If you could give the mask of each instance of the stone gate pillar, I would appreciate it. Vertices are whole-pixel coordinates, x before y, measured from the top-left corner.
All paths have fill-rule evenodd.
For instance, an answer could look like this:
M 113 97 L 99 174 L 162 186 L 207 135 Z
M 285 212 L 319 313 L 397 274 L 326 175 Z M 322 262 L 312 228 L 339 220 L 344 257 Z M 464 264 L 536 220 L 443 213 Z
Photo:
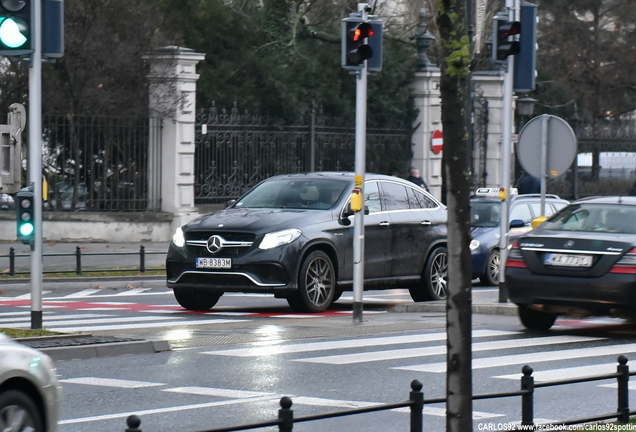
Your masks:
M 196 97 L 196 82 L 199 76 L 196 72 L 196 64 L 205 58 L 205 54 L 197 53 L 191 49 L 174 46 L 168 46 L 149 53 L 143 57 L 150 63 L 150 72 L 147 77 L 149 82 L 149 105 L 151 117 L 159 118 L 161 123 L 160 141 L 161 145 L 160 167 L 151 167 L 150 169 L 160 169 L 160 175 L 149 173 L 149 179 L 160 178 L 160 190 L 157 190 L 157 185 L 150 185 L 149 195 L 158 194 L 161 198 L 161 211 L 174 214 L 173 225 L 174 230 L 198 215 L 194 204 L 195 103 Z

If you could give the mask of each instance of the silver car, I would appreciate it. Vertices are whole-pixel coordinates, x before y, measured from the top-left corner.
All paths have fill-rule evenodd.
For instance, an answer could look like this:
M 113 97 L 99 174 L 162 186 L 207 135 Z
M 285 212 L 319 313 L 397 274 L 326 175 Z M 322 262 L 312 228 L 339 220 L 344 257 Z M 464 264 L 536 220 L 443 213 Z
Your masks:
M 59 414 L 61 390 L 55 374 L 55 368 L 51 359 L 40 351 L 14 341 L 0 332 L 0 431 L 23 432 L 56 432 Z

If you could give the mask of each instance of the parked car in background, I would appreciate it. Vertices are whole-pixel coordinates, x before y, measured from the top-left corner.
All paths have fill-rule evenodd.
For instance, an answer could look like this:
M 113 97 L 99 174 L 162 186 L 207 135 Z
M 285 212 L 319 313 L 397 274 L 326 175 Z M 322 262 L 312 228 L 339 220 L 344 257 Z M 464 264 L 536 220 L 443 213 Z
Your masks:
M 56 432 L 60 406 L 60 388 L 55 373 L 55 369 L 52 361 L 46 354 L 15 341 L 0 332 L 0 431 L 31 432 Z
M 482 284 L 490 286 L 498 284 L 500 268 L 500 252 L 499 248 L 500 236 L 501 208 L 502 202 L 499 196 L 499 188 L 479 188 L 471 200 L 471 233 L 472 239 L 470 245 L 472 260 L 473 278 L 479 278 Z M 511 240 L 532 229 L 531 222 L 539 216 L 550 216 L 560 209 L 568 205 L 569 201 L 562 199 L 555 195 L 545 195 L 545 214 L 541 215 L 541 194 L 528 194 L 518 195 L 516 189 L 511 189 L 509 223 L 510 230 L 509 235 Z
M 636 197 L 625 197 L 615 196 L 584 199 L 572 203 L 533 230 L 522 236 L 512 245 L 505 269 L 510 300 L 517 305 L 521 323 L 529 329 L 546 330 L 552 326 L 559 315 L 578 316 L 596 315 L 626 317 L 632 319 L 636 317 Z
M 166 262 L 167 286 L 173 289 L 177 302 L 186 309 L 208 310 L 214 306 L 224 292 L 249 292 L 272 293 L 279 298 L 284 298 L 295 311 L 312 312 L 325 311 L 344 291 L 353 289 L 353 213 L 350 203 L 350 194 L 354 187 L 354 173 L 321 172 L 276 176 L 263 181 L 222 211 L 200 217 L 177 229 L 168 251 Z M 365 224 L 365 243 L 364 290 L 382 289 L 408 286 L 413 300 L 418 301 L 446 298 L 447 290 L 446 207 L 418 186 L 399 178 L 381 175 L 366 174 L 364 187 Z

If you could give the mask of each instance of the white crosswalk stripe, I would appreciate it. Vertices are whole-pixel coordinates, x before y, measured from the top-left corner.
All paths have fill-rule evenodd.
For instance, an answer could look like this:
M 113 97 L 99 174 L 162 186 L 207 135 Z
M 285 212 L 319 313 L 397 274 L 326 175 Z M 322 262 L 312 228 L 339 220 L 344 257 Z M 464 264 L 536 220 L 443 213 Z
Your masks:
M 355 348 L 401 344 L 417 343 L 446 340 L 446 333 L 432 333 L 428 334 L 422 334 L 401 336 L 381 337 L 337 341 L 304 343 L 283 345 L 272 343 L 269 345 L 255 347 L 226 350 L 201 352 L 201 354 L 230 356 L 241 357 L 253 357 L 267 355 L 308 352 L 337 349 Z M 485 330 L 476 330 L 472 332 L 472 338 L 500 336 L 507 336 L 517 334 L 517 332 Z
M 594 357 L 609 355 L 618 355 L 632 352 L 636 352 L 636 344 L 619 345 L 587 348 L 572 349 L 512 355 L 472 359 L 471 369 L 479 369 L 522 364 L 529 364 L 552 361 Z M 396 367 L 393 369 L 439 373 L 446 372 L 447 368 L 446 362 L 439 362 L 417 365 Z
M 428 347 L 411 348 L 396 350 L 389 350 L 317 357 L 310 358 L 296 359 L 293 361 L 327 364 L 342 364 L 365 363 L 373 361 L 378 361 L 438 355 L 446 355 L 446 346 L 432 346 Z M 572 336 L 551 336 L 550 337 L 523 339 L 512 339 L 506 340 L 475 343 L 472 344 L 473 352 L 537 346 L 598 340 L 600 338 Z

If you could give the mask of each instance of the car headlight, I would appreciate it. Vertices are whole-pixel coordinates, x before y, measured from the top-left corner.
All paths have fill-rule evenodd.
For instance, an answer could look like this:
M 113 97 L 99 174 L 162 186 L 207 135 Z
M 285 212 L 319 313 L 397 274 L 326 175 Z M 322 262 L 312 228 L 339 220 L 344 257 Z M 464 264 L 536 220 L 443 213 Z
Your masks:
M 280 231 L 266 234 L 261 242 L 259 246 L 260 249 L 270 249 L 282 245 L 290 243 L 299 237 L 302 233 L 302 231 L 298 229 L 288 229 L 286 230 Z
M 175 232 L 173 236 L 172 241 L 177 247 L 183 247 L 185 244 L 185 239 L 182 228 L 178 227 Z
M 476 249 L 480 246 L 480 242 L 478 240 L 472 239 L 474 240 L 471 240 L 469 247 L 471 251 Z

